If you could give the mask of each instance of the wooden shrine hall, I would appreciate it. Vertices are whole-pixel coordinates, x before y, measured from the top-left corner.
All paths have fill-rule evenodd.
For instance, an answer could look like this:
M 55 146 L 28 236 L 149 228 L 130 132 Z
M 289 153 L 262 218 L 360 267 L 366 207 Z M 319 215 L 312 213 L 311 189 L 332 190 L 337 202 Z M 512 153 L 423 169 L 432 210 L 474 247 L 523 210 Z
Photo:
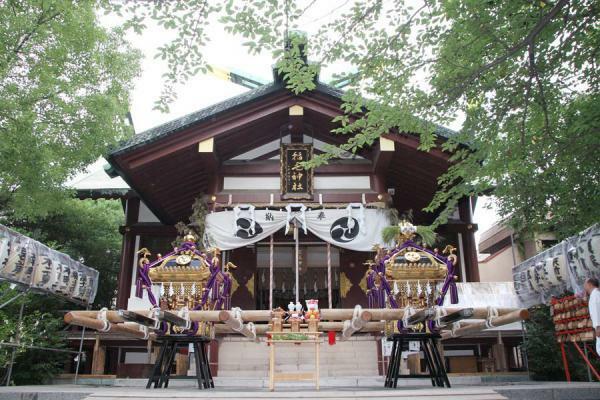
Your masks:
M 117 190 L 98 187 L 79 191 L 79 197 L 123 199 L 126 220 L 121 229 L 123 240 L 116 309 L 133 310 L 150 309 L 147 297 L 136 292 L 137 268 L 142 248 L 155 255 L 168 253 L 177 234 L 175 226 L 178 222 L 188 223 L 197 199 L 206 204 L 208 227 L 211 216 L 227 211 L 239 217 L 238 213 L 272 212 L 283 217 L 302 208 L 303 213 L 333 210 L 337 213 L 349 212 L 352 218 L 341 217 L 323 229 L 323 233 L 288 224 L 266 235 L 268 228 L 248 217 L 249 225 L 214 227 L 215 231 L 233 229 L 232 237 L 237 241 L 265 235 L 264 239 L 243 245 L 218 238 L 223 261 L 238 267 L 229 271 L 232 277 L 231 306 L 247 310 L 271 310 L 298 299 L 317 299 L 323 308 L 353 308 L 357 305 L 368 307 L 365 276 L 368 260 L 373 259 L 372 245 L 353 248 L 347 244 L 353 239 L 350 219 L 367 226 L 371 219 L 356 216 L 359 211 L 396 209 L 400 213 L 412 211 L 414 225 L 428 225 L 436 218 L 436 214 L 423 212 L 437 190 L 437 178 L 448 169 L 450 155 L 436 147 L 429 152 L 418 151 L 419 136 L 410 132 L 391 132 L 381 137 L 376 143 L 353 154 L 345 154 L 314 170 L 301 170 L 295 164 L 325 150 L 328 144 L 339 145 L 347 139 L 330 132 L 337 126 L 331 121 L 341 113 L 342 92 L 319 81 L 313 90 L 295 96 L 275 74 L 274 82 L 138 134 L 108 154 L 108 175 L 121 178 L 128 186 Z M 86 371 L 93 373 L 114 373 L 121 377 L 138 377 L 148 373 L 147 342 L 130 338 L 110 339 L 99 333 L 91 343 L 102 356 L 87 364 Z M 478 229 L 472 218 L 475 199 L 463 198 L 447 224 L 439 227 L 440 248 L 450 245 L 457 249 L 459 282 L 479 282 L 474 232 Z M 241 371 L 232 357 L 245 352 L 251 354 L 250 345 L 235 338 L 224 337 L 210 344 L 210 366 L 214 376 L 252 375 L 252 371 Z M 357 344 L 347 360 L 341 360 L 336 373 L 351 373 L 357 369 L 355 358 L 371 362 L 368 373 L 385 375 L 380 341 L 369 335 L 356 337 Z M 456 133 L 439 125 L 435 130 L 439 144 Z M 319 213 L 314 218 L 315 227 L 319 224 Z

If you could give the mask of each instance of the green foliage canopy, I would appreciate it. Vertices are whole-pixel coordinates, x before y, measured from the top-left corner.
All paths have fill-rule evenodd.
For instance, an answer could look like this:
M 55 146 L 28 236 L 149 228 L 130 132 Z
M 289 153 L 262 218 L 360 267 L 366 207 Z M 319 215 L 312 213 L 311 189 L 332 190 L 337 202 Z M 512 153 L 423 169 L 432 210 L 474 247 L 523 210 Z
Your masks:
M 63 185 L 68 178 L 98 158 L 108 147 L 131 133 L 125 121 L 131 82 L 138 72 L 138 54 L 127 45 L 120 30 L 109 31 L 100 26 L 96 14 L 97 1 L 41 0 L 8 0 L 0 2 L 0 209 L 10 209 L 26 217 L 44 216 L 58 209 L 70 194 Z
M 600 219 L 600 210 L 596 205 L 600 189 L 600 110 L 598 61 L 600 44 L 600 6 L 597 0 L 505 1 L 484 1 L 425 0 L 420 2 L 371 0 L 354 0 L 350 6 L 333 9 L 309 42 L 312 64 L 301 63 L 301 36 L 290 35 L 294 46 L 283 51 L 283 39 L 293 29 L 301 29 L 302 18 L 321 2 L 284 0 L 240 1 L 126 2 L 106 0 L 105 4 L 130 17 L 127 25 L 139 31 L 145 28 L 145 21 L 151 19 L 177 34 L 177 38 L 159 49 L 159 56 L 172 67 L 165 77 L 165 90 L 156 107 L 165 110 L 174 96 L 173 87 L 184 82 L 192 75 L 210 68 L 202 55 L 201 47 L 208 39 L 205 27 L 217 20 L 229 32 L 242 36 L 250 52 L 270 51 L 279 60 L 277 66 L 293 92 L 299 93 L 314 88 L 313 78 L 319 69 L 337 62 L 344 62 L 352 66 L 355 72 L 341 74 L 336 78 L 349 81 L 336 132 L 348 136 L 347 143 L 329 149 L 308 166 L 323 164 L 343 150 L 354 152 L 373 143 L 381 134 L 389 132 L 418 132 L 424 152 L 436 147 L 452 153 L 452 166 L 439 180 L 439 190 L 426 210 L 437 215 L 436 224 L 445 222 L 461 197 L 493 192 L 497 198 L 499 210 L 519 231 L 541 231 L 555 228 L 562 236 L 574 233 Z M 434 134 L 434 123 L 447 124 L 462 115 L 466 118 L 461 133 L 441 142 Z

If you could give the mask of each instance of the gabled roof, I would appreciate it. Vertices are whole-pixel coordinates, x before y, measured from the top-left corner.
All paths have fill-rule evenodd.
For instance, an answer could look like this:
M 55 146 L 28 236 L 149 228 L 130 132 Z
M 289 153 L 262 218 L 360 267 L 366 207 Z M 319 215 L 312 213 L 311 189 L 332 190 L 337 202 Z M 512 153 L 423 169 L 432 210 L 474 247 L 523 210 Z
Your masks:
M 118 147 L 109 152 L 109 157 L 111 157 L 131 151 L 144 145 L 160 139 L 198 123 L 215 117 L 222 113 L 230 111 L 238 107 L 262 98 L 277 91 L 285 89 L 285 84 L 281 82 L 273 82 L 264 85 L 192 113 L 186 115 L 142 132 L 121 143 Z M 318 82 L 314 91 L 324 94 L 341 101 L 344 92 L 330 85 Z M 447 138 L 455 136 L 457 132 L 443 126 L 436 124 L 435 134 Z

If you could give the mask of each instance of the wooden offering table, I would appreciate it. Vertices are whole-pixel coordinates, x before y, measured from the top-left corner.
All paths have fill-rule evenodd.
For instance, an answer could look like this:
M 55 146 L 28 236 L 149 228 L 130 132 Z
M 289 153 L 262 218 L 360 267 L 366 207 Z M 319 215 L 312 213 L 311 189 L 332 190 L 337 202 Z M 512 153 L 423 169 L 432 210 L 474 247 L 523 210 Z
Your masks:
M 320 336 L 323 332 L 300 332 L 296 333 L 288 332 L 267 332 L 268 337 L 267 342 L 270 346 L 269 369 L 269 387 L 270 391 L 274 391 L 274 385 L 276 381 L 314 381 L 316 389 L 319 390 L 319 376 L 320 354 L 320 347 L 321 341 Z M 307 345 L 310 344 L 314 345 L 315 363 L 315 370 L 306 372 L 287 372 L 275 373 L 276 347 L 281 344 Z

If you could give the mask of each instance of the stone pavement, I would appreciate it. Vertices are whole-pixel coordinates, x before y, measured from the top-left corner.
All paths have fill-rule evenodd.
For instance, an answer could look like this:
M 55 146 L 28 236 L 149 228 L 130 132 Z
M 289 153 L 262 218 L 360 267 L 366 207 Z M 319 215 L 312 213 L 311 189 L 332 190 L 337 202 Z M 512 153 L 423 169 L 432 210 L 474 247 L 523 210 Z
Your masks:
M 71 385 L 50 385 L 7 387 L 0 387 L 0 400 L 136 400 L 171 399 L 175 400 L 202 399 L 240 399 L 244 400 L 261 399 L 277 400 L 294 398 L 301 399 L 324 399 L 328 400 L 347 399 L 387 399 L 414 400 L 418 398 L 424 400 L 447 400 L 451 399 L 470 400 L 593 400 L 600 399 L 600 383 L 537 382 L 486 386 L 482 385 L 472 386 L 457 386 L 450 389 L 433 388 L 429 386 L 404 386 L 397 389 L 385 389 L 380 386 L 359 388 L 325 387 L 318 391 L 308 387 L 289 386 L 282 383 L 274 393 L 262 388 L 218 387 L 212 390 L 198 390 L 189 385 L 183 385 L 178 383 L 167 389 L 145 389 L 138 386 L 131 387 Z

